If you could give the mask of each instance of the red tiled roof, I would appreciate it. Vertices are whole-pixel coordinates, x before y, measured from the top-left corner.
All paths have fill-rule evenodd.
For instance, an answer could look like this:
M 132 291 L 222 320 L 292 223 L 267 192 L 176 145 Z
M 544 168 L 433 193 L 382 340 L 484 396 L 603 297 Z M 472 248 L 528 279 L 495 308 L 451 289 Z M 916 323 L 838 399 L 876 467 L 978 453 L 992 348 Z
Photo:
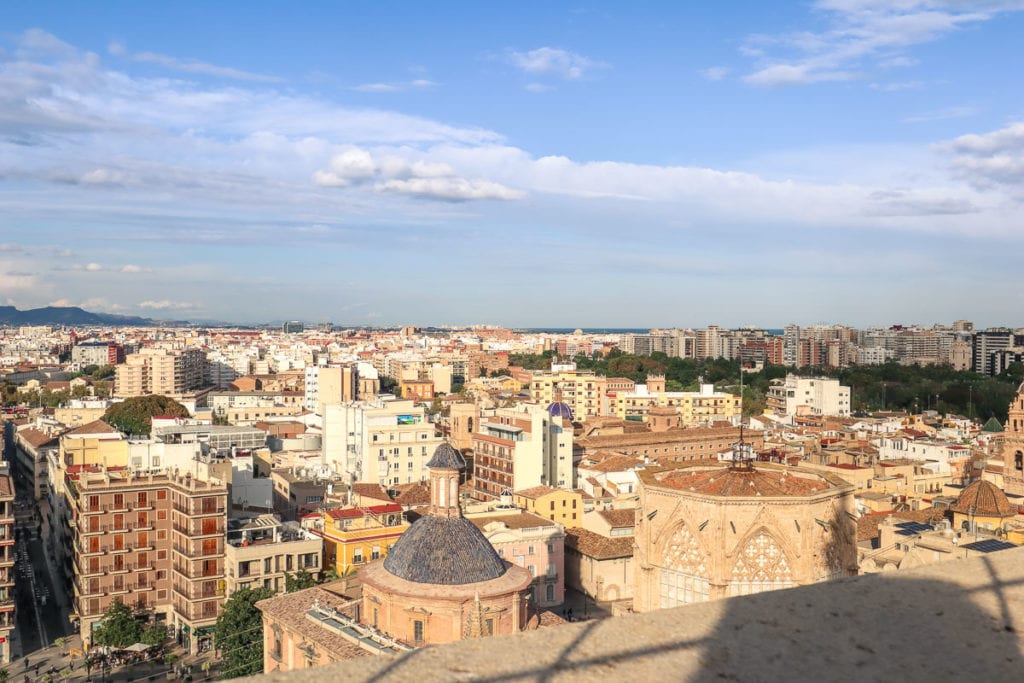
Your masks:
M 607 510 L 599 511 L 598 514 L 606 520 L 614 528 L 635 527 L 635 509 L 618 509 L 616 510 Z
M 63 436 L 73 436 L 85 434 L 93 434 L 118 433 L 118 430 L 102 420 L 96 420 L 68 432 Z
M 722 467 L 710 469 L 684 469 L 671 472 L 661 479 L 658 483 L 674 488 L 721 496 L 802 496 L 824 491 L 829 488 L 829 484 L 822 479 L 813 479 L 760 469 L 740 470 Z
M 582 528 L 566 528 L 565 543 L 566 547 L 573 549 L 582 554 L 599 560 L 614 559 L 633 556 L 633 549 L 634 539 L 630 536 L 617 537 L 613 538 L 604 536 Z
M 370 506 L 366 507 L 344 508 L 338 508 L 326 511 L 324 515 L 328 515 L 333 519 L 341 519 L 361 517 L 368 514 L 382 514 L 396 512 L 401 513 L 404 509 L 399 505 L 390 502 L 389 504 Z
M 514 492 L 516 495 L 531 499 L 537 499 L 545 495 L 558 491 L 556 488 L 544 485 L 541 485 L 525 489 Z

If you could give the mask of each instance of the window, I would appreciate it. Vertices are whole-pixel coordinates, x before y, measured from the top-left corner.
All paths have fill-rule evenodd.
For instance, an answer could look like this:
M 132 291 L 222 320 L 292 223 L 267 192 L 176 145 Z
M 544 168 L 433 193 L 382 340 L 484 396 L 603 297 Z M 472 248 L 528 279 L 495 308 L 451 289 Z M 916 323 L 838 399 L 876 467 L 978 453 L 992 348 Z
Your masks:
M 1017 451 L 1014 456 L 1015 470 L 1024 470 L 1024 455 L 1021 451 Z
M 264 558 L 263 569 L 263 573 L 267 574 L 271 573 L 272 569 L 272 558 Z
M 534 547 L 535 546 L 532 545 L 528 546 L 528 553 L 529 555 L 533 555 L 534 553 Z
M 535 565 L 531 565 L 533 564 L 527 566 L 529 572 L 530 572 L 531 576 L 535 577 L 536 575 L 536 570 Z
M 554 584 L 548 584 L 546 587 L 546 601 L 550 603 L 554 601 L 555 588 Z
M 415 620 L 413 624 L 413 639 L 415 643 L 422 643 L 424 639 L 423 621 L 419 620 Z

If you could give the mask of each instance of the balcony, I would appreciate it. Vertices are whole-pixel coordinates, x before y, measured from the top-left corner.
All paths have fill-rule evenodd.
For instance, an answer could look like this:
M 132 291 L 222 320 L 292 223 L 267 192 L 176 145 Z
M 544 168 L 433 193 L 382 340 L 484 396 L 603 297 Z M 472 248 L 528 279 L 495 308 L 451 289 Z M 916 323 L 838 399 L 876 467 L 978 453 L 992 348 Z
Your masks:
M 564 625 L 491 641 L 470 640 L 413 651 L 398 657 L 367 657 L 317 668 L 314 680 L 379 681 L 472 680 L 590 682 L 599 679 L 708 682 L 723 680 L 791 680 L 952 681 L 956 680 L 1005 681 L 1020 679 L 1024 634 L 1024 547 L 912 570 L 872 575 L 635 615 Z M 259 677 L 256 682 L 301 683 L 314 679 L 306 669 Z

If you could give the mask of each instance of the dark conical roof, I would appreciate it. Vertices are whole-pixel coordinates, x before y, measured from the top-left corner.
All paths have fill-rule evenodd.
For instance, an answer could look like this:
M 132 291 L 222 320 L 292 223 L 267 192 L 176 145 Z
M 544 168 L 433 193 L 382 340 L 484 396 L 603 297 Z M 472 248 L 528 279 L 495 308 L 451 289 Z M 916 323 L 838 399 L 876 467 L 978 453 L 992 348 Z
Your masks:
M 499 557 L 491 544 L 473 523 L 463 517 L 443 517 L 428 515 L 416 521 L 398 540 L 388 553 L 383 565 L 388 572 L 404 580 L 425 584 L 458 585 L 488 581 L 503 576 L 507 570 L 505 562 Z
M 445 468 L 463 470 L 466 465 L 465 461 L 461 454 L 452 446 L 448 442 L 444 442 L 435 449 L 433 456 L 426 466 L 429 468 Z

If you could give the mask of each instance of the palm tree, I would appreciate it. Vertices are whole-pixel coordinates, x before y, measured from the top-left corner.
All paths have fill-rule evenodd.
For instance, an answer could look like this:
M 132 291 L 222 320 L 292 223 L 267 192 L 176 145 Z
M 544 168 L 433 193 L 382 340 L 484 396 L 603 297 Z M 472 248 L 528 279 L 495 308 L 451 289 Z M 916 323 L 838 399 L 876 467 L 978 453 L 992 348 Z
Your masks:
M 7 669 L 0 669 L 0 683 L 7 683 L 10 675 Z
M 66 655 L 67 653 L 66 648 L 70 640 L 66 637 L 62 636 L 54 639 L 54 644 L 58 646 L 62 650 L 62 654 Z

